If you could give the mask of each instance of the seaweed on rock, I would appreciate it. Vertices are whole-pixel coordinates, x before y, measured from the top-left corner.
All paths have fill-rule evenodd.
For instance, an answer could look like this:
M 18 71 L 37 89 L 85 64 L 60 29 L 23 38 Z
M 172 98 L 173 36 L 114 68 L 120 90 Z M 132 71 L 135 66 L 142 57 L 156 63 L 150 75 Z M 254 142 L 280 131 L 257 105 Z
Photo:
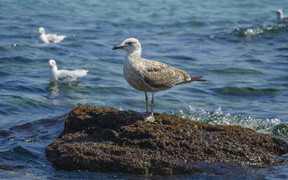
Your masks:
M 144 121 L 142 114 L 132 111 L 123 111 L 112 108 L 104 107 L 99 107 L 81 106 L 73 109 L 66 118 L 64 130 L 61 135 L 46 148 L 46 155 L 56 169 L 63 170 L 84 170 L 100 172 L 116 172 L 146 175 L 165 175 L 195 173 L 204 171 L 199 164 L 203 163 L 207 163 L 211 165 L 219 163 L 228 164 L 235 166 L 261 166 L 278 164 L 282 162 L 276 156 L 280 156 L 288 152 L 288 143 L 283 139 L 264 134 L 258 133 L 250 129 L 237 126 L 212 125 L 171 116 L 156 114 L 154 123 Z

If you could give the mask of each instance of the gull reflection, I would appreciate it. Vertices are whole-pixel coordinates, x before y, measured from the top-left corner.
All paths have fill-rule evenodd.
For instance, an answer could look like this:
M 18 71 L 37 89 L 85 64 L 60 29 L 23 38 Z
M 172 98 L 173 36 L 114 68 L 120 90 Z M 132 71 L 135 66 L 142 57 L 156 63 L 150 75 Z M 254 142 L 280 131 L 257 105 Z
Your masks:
M 54 98 L 58 96 L 59 96 L 59 91 L 58 84 L 56 83 L 49 83 L 48 92 L 49 90 L 49 98 Z

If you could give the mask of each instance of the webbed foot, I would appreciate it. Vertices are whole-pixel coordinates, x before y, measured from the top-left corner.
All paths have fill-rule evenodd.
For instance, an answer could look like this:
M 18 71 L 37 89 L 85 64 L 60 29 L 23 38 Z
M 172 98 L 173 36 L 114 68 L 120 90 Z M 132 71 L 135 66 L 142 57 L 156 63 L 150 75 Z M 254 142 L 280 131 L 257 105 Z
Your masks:
M 155 120 L 154 115 L 152 114 L 149 116 L 144 118 L 144 121 L 150 122 L 154 122 Z

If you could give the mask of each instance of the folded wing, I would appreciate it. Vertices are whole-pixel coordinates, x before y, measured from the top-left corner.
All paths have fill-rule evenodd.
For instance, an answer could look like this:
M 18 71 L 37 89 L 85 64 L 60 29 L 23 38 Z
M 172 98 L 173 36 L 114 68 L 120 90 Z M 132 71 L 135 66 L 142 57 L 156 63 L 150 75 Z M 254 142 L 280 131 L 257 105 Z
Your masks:
M 185 71 L 172 67 L 160 62 L 152 61 L 144 59 L 143 58 L 145 67 L 142 74 L 146 83 L 155 88 L 166 89 L 170 88 L 176 85 L 184 83 L 191 82 L 191 78 Z
M 87 75 L 88 70 L 84 69 L 80 70 L 76 70 L 72 71 L 66 70 L 60 70 L 58 74 L 58 80 L 61 81 L 68 82 L 77 80 L 77 79 L 82 77 L 86 75 Z
M 47 34 L 46 36 L 48 41 L 51 42 L 57 43 L 62 41 L 66 36 L 67 35 L 63 35 L 51 34 Z

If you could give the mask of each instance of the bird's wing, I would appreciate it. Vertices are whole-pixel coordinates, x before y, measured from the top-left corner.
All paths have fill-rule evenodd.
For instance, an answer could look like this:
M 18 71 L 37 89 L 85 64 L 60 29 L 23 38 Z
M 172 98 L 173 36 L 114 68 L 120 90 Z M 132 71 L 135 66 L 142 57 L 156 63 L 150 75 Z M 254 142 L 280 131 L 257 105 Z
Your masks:
M 48 40 L 48 41 L 53 42 L 59 42 L 63 40 L 66 36 L 67 35 L 63 35 L 51 34 L 47 34 L 46 36 Z
M 57 37 L 57 35 L 55 34 L 46 34 L 47 40 L 51 42 L 52 42 L 53 40 L 54 42 Z
M 287 15 L 283 17 L 283 20 L 286 22 L 288 22 L 288 15 Z
M 86 75 L 88 71 L 84 69 L 82 70 L 76 70 L 72 71 L 66 70 L 59 70 L 58 76 L 58 80 L 63 81 L 73 81 Z
M 59 70 L 58 75 L 58 80 L 63 81 L 72 81 L 76 79 L 75 75 L 73 75 L 75 74 L 71 72 L 73 71 L 63 70 Z
M 145 63 L 143 63 L 145 67 L 142 74 L 146 83 L 153 87 L 157 88 L 161 88 L 165 89 L 170 88 L 178 84 L 184 83 L 190 80 L 191 80 L 191 78 L 185 71 L 172 67 L 160 62 L 143 59 Z

